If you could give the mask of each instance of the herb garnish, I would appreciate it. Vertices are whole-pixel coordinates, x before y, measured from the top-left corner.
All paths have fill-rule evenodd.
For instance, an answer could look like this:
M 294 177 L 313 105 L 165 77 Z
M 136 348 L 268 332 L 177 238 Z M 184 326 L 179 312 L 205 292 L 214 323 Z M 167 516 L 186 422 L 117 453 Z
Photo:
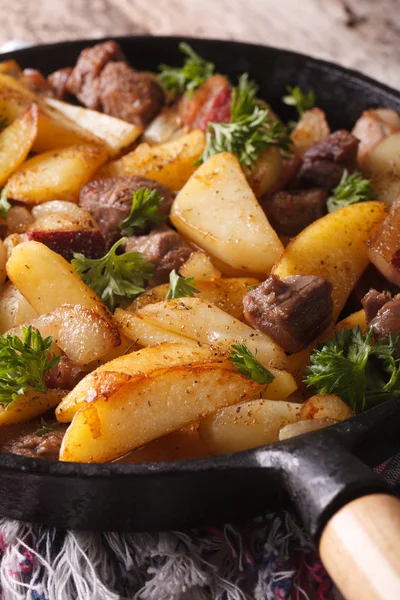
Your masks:
M 50 356 L 50 351 L 53 341 L 52 337 L 43 338 L 38 330 L 30 327 L 22 327 L 22 339 L 15 335 L 10 334 L 5 336 L 0 335 L 0 404 L 7 407 L 20 396 L 29 391 L 45 393 L 47 389 L 45 378 L 46 373 L 58 364 L 61 358 L 60 356 Z
M 333 189 L 332 194 L 327 201 L 327 206 L 328 212 L 332 213 L 339 209 L 349 205 L 364 201 L 372 200 L 377 198 L 377 196 L 372 189 L 371 183 L 368 179 L 364 179 L 360 172 L 356 172 L 349 174 L 347 170 L 344 170 L 342 177 L 338 185 Z
M 231 107 L 231 119 L 229 123 L 208 123 L 206 135 L 206 146 L 203 154 L 198 163 L 203 162 L 215 154 L 223 152 L 229 152 L 235 154 L 242 165 L 250 168 L 260 155 L 263 150 L 269 146 L 277 146 L 286 152 L 290 152 L 291 139 L 286 128 L 277 121 L 272 122 L 268 115 L 268 109 L 264 108 L 261 102 L 256 99 L 257 87 L 255 83 L 248 80 L 248 74 L 243 74 L 239 81 L 238 87 L 233 89 Z
M 42 416 L 41 419 L 41 427 L 36 430 L 34 434 L 40 437 L 58 428 L 61 424 L 56 421 L 51 424 L 46 422 L 46 421 Z
M 184 278 L 180 276 L 175 269 L 170 272 L 169 279 L 169 287 L 168 291 L 166 295 L 166 300 L 171 299 L 185 297 L 193 297 L 200 292 L 197 288 L 194 281 L 193 277 Z
M 286 88 L 288 94 L 283 97 L 282 100 L 286 105 L 294 106 L 298 113 L 300 118 L 306 111 L 310 110 L 314 107 L 315 103 L 315 94 L 313 90 L 311 90 L 307 93 L 304 93 L 299 86 L 293 86 L 287 85 Z
M 133 299 L 144 291 L 144 282 L 152 277 L 154 268 L 152 264 L 147 262 L 145 256 L 139 252 L 127 252 L 119 255 L 115 252 L 127 239 L 121 237 L 112 247 L 104 257 L 97 259 L 90 259 L 79 253 L 75 253 L 71 263 L 83 280 L 112 311 L 124 298 Z
M 158 214 L 158 207 L 163 199 L 155 189 L 153 190 L 143 187 L 133 193 L 132 203 L 129 215 L 121 222 L 120 227 L 124 234 L 130 236 L 134 235 L 136 230 L 143 228 L 147 223 L 151 222 L 157 224 L 165 220 L 165 216 Z
M 4 187 L 1 193 L 0 198 L 0 218 L 5 219 L 7 219 L 6 218 L 11 207 L 11 205 L 7 197 L 7 189 L 8 188 Z
M 244 343 L 232 344 L 229 358 L 230 358 L 234 365 L 240 373 L 260 384 L 270 384 L 274 379 L 274 375 L 258 361 L 256 357 L 247 347 Z
M 160 73 L 158 77 L 160 83 L 165 90 L 170 93 L 173 99 L 186 91 L 188 95 L 191 95 L 195 89 L 202 85 L 207 79 L 213 75 L 215 68 L 214 64 L 206 61 L 202 58 L 187 44 L 183 42 L 179 44 L 180 51 L 187 57 L 182 67 L 180 68 L 162 64 L 159 67 Z
M 373 333 L 371 329 L 364 335 L 358 326 L 354 330 L 348 329 L 339 332 L 325 344 L 320 344 L 311 354 L 310 359 L 311 363 L 305 372 L 304 384 L 320 393 L 328 393 L 337 394 L 357 413 L 389 399 L 394 396 L 400 396 L 400 359 L 396 358 L 396 345 L 398 340 L 392 336 L 372 344 Z

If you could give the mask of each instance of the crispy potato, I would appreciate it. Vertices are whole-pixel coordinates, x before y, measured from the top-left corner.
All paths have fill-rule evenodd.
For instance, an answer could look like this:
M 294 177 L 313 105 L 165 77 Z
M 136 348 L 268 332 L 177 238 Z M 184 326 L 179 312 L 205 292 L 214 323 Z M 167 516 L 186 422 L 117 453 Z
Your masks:
M 23 83 L 7 75 L 0 73 L 0 114 L 6 118 L 10 124 L 34 103 L 39 106 L 38 132 L 33 145 L 33 151 L 38 152 L 42 152 L 71 145 L 84 144 L 93 143 L 103 147 L 103 142 L 98 138 L 81 129 L 72 121 L 51 106 L 45 105 L 43 100 L 26 87 Z
M 232 370 L 232 362 L 226 357 L 207 353 L 199 360 L 199 350 L 185 345 L 175 348 L 180 355 L 180 366 L 168 366 L 167 361 L 165 367 L 148 375 L 133 376 L 128 380 L 123 381 L 120 373 L 114 375 L 120 383 L 110 387 L 109 395 L 104 390 L 93 400 L 75 414 L 72 422 L 65 435 L 60 452 L 60 460 L 82 462 L 106 462 L 161 436 L 190 424 L 222 407 L 253 396 L 264 388 L 255 382 Z M 146 350 L 150 357 L 153 347 Z M 134 353 L 128 356 L 134 361 Z
M 320 419 L 313 419 L 304 421 L 300 421 L 290 424 L 285 425 L 279 432 L 279 439 L 280 441 L 284 440 L 306 433 L 325 428 L 338 423 L 339 421 L 325 417 Z
M 11 174 L 23 163 L 31 149 L 38 131 L 38 108 L 36 104 L 33 104 L 10 125 L 3 130 L 0 134 L 0 187 L 4 185 Z
M 38 313 L 34 309 L 21 294 L 14 284 L 7 282 L 0 293 L 0 335 L 12 328 L 23 323 L 28 323 L 38 317 Z
M 7 254 L 7 250 L 5 246 L 1 240 L 0 241 L 0 285 L 3 285 L 6 279 L 7 274 L 6 271 Z
M 15 200 L 29 204 L 37 204 L 56 199 L 77 202 L 81 188 L 89 181 L 92 175 L 100 165 L 104 163 L 107 157 L 105 150 L 93 145 L 70 146 L 65 148 L 47 152 L 34 157 L 25 162 L 9 179 L 7 185 L 8 195 Z
M 187 128 L 182 127 L 178 103 L 174 103 L 172 106 L 165 106 L 146 128 L 142 136 L 142 141 L 150 145 L 155 145 L 162 144 L 181 136 L 187 133 Z
M 200 422 L 199 433 L 202 439 L 214 454 L 221 454 L 243 450 L 278 441 L 278 435 L 283 426 L 296 421 L 297 415 L 302 406 L 301 404 L 267 399 L 257 399 L 221 409 Z
M 120 309 L 116 309 L 114 316 L 122 334 L 141 346 L 151 346 L 167 342 L 172 343 L 176 342 L 181 343 L 185 342 L 190 345 L 196 345 L 195 340 L 186 337 L 168 330 L 161 326 L 156 325 L 150 321 L 145 320 L 133 313 Z
M 205 137 L 203 131 L 195 130 L 188 134 L 180 137 L 175 140 L 156 146 L 150 146 L 146 143 L 142 143 L 136 149 L 119 159 L 104 166 L 96 175 L 95 179 L 131 175 L 138 175 L 155 180 L 176 191 L 181 189 L 196 169 L 195 162 L 202 155 L 205 144 Z
M 196 295 L 196 297 L 214 304 L 223 311 L 240 320 L 244 320 L 243 311 L 243 297 L 249 290 L 249 286 L 261 283 L 257 280 L 252 278 L 220 278 L 214 281 L 195 280 L 195 284 L 200 293 Z M 139 296 L 133 302 L 126 310 L 130 312 L 134 312 L 148 304 L 153 304 L 165 300 L 169 287 L 168 283 L 150 289 Z
M 28 226 L 34 222 L 34 218 L 28 209 L 24 206 L 14 205 L 9 210 L 7 214 L 6 221 L 7 229 L 9 233 L 21 233 L 25 232 Z
M 362 310 L 355 312 L 339 322 L 337 324 L 335 328 L 337 331 L 341 331 L 345 329 L 353 329 L 358 326 L 364 334 L 367 328 L 365 312 L 362 308 Z
M 265 334 L 255 330 L 226 313 L 214 305 L 197 298 L 186 297 L 147 305 L 132 315 L 138 319 L 149 322 L 170 332 L 190 338 L 196 342 L 217 345 L 229 350 L 232 344 L 243 341 L 248 347 L 250 351 L 257 355 L 258 360 L 264 364 L 273 366 L 279 369 L 284 369 L 287 363 L 287 359 L 283 350 Z M 124 312 L 118 309 L 115 314 L 115 319 L 120 323 Z M 144 345 L 142 338 L 136 335 L 139 344 Z M 132 337 L 131 333 L 126 335 Z
M 18 289 L 39 315 L 49 313 L 66 304 L 81 305 L 86 307 L 109 319 L 111 317 L 106 307 L 91 289 L 87 287 L 70 263 L 43 244 L 33 241 L 28 241 L 20 244 L 14 248 L 6 266 L 8 276 Z
M 212 281 L 221 278 L 221 273 L 212 263 L 209 257 L 204 252 L 192 252 L 189 258 L 179 269 L 179 274 L 183 277 L 193 277 L 197 283 L 201 281 Z
M 351 291 L 368 264 L 367 247 L 366 243 L 377 230 L 386 215 L 387 209 L 383 203 L 374 201 L 354 204 L 327 215 L 316 221 L 301 232 L 286 248 L 271 272 L 282 278 L 293 275 L 302 274 L 308 274 L 323 277 L 331 282 L 333 286 L 332 296 L 334 305 L 333 318 L 337 319 Z
M 281 153 L 278 147 L 274 146 L 271 146 L 265 149 L 253 165 L 251 169 L 244 169 L 248 182 L 256 197 L 259 198 L 264 194 L 272 190 L 281 176 L 283 169 L 283 162 Z
M 101 139 L 104 143 L 109 155 L 113 157 L 121 153 L 123 149 L 128 147 L 135 142 L 142 132 L 140 127 L 117 118 L 99 112 L 51 98 L 46 98 L 44 102 L 70 119 L 84 130 Z
M 21 68 L 15 60 L 11 59 L 9 60 L 0 62 L 0 74 L 4 74 L 12 77 L 16 79 L 22 78 L 23 72 Z
M 374 191 L 377 193 L 380 199 L 390 205 L 400 196 L 400 131 L 387 137 L 371 148 L 365 156 L 363 160 L 362 170 L 365 176 L 371 180 Z
M 0 406 L 0 427 L 28 421 L 46 412 L 58 404 L 63 397 L 67 392 L 66 390 L 56 389 L 49 389 L 46 393 L 33 392 L 27 392 L 10 404 L 7 408 Z
M 72 202 L 57 200 L 53 200 L 33 207 L 32 214 L 34 222 L 27 227 L 26 230 L 55 231 L 61 230 L 68 231 L 94 231 L 98 229 L 97 225 L 94 221 L 91 213 Z
M 308 399 L 301 407 L 299 411 L 297 420 L 301 421 L 305 420 L 314 419 L 329 418 L 338 421 L 345 420 L 355 415 L 347 404 L 343 402 L 339 396 L 332 394 L 317 394 Z
M 230 153 L 221 153 L 213 156 L 200 167 L 178 194 L 172 206 L 170 217 L 174 225 L 183 236 L 203 249 L 210 256 L 213 263 L 215 258 L 245 275 L 260 275 L 264 278 L 269 272 L 273 264 L 281 254 L 283 247 L 277 235 L 270 225 L 246 180 L 237 158 Z M 215 264 L 220 269 L 220 263 Z
M 386 279 L 397 286 L 400 286 L 400 199 L 397 199 L 392 205 L 388 215 L 374 236 L 368 241 L 368 256 L 370 261 L 380 272 Z
M 330 129 L 326 119 L 325 112 L 316 107 L 304 113 L 296 125 L 291 135 L 295 148 L 296 154 L 301 157 L 307 149 L 316 144 L 321 142 L 330 135 Z
M 93 310 L 81 305 L 65 305 L 30 322 L 33 328 L 38 329 L 43 337 L 52 336 L 54 342 L 66 355 L 70 360 L 79 365 L 85 365 L 104 356 L 121 343 L 120 335 L 116 326 Z M 22 327 L 18 327 L 7 332 L 18 336 Z
M 353 127 L 352 134 L 360 140 L 357 155 L 357 161 L 360 167 L 363 167 L 364 158 L 372 148 L 387 136 L 394 133 L 400 129 L 400 120 L 399 115 L 394 109 L 372 109 L 364 111 L 358 119 Z

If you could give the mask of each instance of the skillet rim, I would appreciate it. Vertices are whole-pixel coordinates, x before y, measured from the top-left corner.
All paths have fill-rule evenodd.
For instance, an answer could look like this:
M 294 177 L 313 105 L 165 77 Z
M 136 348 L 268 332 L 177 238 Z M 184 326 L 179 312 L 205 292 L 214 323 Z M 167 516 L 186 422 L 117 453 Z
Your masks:
M 249 468 L 249 458 L 256 459 L 258 453 L 266 449 L 275 450 L 286 447 L 287 441 L 280 441 L 253 448 L 222 455 L 214 455 L 198 459 L 186 459 L 164 462 L 134 463 L 89 463 L 65 462 L 48 459 L 33 458 L 0 451 L 0 473 L 17 472 L 33 475 L 66 478 L 76 477 L 81 479 L 118 477 L 165 475 L 189 472 L 206 471 L 208 466 L 217 469 L 231 468 L 235 466 Z M 350 69 L 327 60 L 318 58 L 299 52 L 262 44 L 213 38 L 169 35 L 159 36 L 151 35 L 110 36 L 96 38 L 83 38 L 47 44 L 38 44 L 8 52 L 0 53 L 0 58 L 5 60 L 28 55 L 36 50 L 43 51 L 61 51 L 82 44 L 90 46 L 108 40 L 113 40 L 122 43 L 134 40 L 138 42 L 151 39 L 155 44 L 159 41 L 178 45 L 182 41 L 189 43 L 207 43 L 217 47 L 223 45 L 251 48 L 255 51 L 265 49 L 292 59 L 301 59 L 311 66 L 317 66 L 340 76 L 344 80 L 361 82 L 373 90 L 377 89 L 386 96 L 398 103 L 400 99 L 399 91 L 354 69 Z M 360 416 L 372 413 L 391 400 L 325 429 L 333 431 L 360 421 Z M 309 433 L 298 436 L 300 440 L 313 434 Z

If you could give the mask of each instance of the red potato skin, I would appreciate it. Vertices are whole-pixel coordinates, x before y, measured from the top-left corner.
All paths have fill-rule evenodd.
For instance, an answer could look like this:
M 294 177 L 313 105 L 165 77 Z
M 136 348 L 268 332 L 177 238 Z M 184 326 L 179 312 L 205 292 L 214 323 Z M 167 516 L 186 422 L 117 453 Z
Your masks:
M 65 231 L 61 230 L 55 231 L 49 231 L 33 230 L 26 233 L 27 239 L 40 242 L 59 254 L 68 261 L 72 260 L 74 252 L 81 253 L 90 258 L 101 258 L 106 252 L 105 241 L 100 231 L 95 230 L 89 231 Z

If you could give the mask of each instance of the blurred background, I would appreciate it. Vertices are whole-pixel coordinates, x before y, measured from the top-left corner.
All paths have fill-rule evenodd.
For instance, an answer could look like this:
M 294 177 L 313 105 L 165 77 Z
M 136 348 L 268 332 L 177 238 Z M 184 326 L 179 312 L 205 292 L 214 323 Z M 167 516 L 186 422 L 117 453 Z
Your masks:
M 111 0 L 11 0 L 0 0 L 0 44 L 13 40 L 43 43 L 69 39 L 136 34 L 170 35 L 177 34 L 240 40 L 287 48 L 330 60 L 361 71 L 396 88 L 400 88 L 400 48 L 398 41 L 400 30 L 400 0 Z

